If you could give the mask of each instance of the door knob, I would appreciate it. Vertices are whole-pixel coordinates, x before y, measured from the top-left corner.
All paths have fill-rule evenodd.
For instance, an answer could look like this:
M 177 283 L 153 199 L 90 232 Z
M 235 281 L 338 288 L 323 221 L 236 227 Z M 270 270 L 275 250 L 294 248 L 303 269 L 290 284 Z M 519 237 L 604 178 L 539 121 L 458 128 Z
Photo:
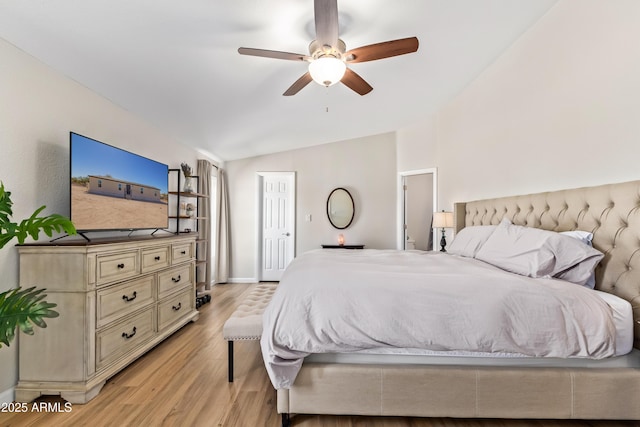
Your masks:
M 282 233 L 282 235 L 286 236 L 290 236 L 290 233 L 288 232 L 286 233 Z

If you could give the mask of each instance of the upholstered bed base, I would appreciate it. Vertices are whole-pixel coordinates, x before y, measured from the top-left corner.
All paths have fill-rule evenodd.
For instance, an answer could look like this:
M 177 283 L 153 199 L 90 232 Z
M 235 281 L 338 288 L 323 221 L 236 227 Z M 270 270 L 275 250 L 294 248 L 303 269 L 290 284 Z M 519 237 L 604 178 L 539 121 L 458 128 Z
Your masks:
M 518 368 L 488 367 L 425 366 L 333 364 L 310 363 L 304 364 L 291 390 L 278 390 L 277 407 L 279 413 L 345 414 L 358 415 L 478 418 L 610 419 L 640 419 L 640 369 L 615 369 Z
M 629 419 L 640 420 L 640 368 L 595 369 L 591 368 L 557 368 L 477 367 L 414 365 L 372 365 L 304 363 L 291 390 L 278 390 L 278 413 L 343 414 L 473 418 Z M 614 294 L 631 302 L 634 308 L 635 334 L 635 347 L 640 348 L 640 330 L 638 322 L 640 314 L 640 181 L 455 204 L 456 232 L 465 226 L 498 224 L 504 216 L 516 224 L 556 231 L 582 230 L 594 233 L 593 246 L 604 253 L 605 257 L 596 270 L 597 289 Z

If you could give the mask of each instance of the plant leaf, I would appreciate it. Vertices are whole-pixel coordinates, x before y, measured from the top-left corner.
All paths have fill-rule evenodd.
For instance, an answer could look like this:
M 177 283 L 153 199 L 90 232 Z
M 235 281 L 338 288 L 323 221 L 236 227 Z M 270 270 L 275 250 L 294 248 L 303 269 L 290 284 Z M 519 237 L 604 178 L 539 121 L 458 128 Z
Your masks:
M 54 214 L 42 217 L 37 216 L 47 207 L 44 205 L 35 210 L 29 218 L 22 220 L 19 224 L 11 221 L 12 211 L 11 207 L 13 204 L 10 197 L 11 193 L 5 190 L 4 184 L 0 181 L 0 248 L 2 248 L 14 238 L 17 238 L 19 244 L 23 244 L 29 236 L 35 240 L 39 238 L 40 231 L 44 232 L 47 236 L 51 237 L 54 231 L 59 232 L 63 231 L 70 235 L 76 234 L 75 228 L 72 222 L 66 217 L 58 214 Z
M 27 236 L 31 236 L 34 240 L 38 239 L 40 231 L 43 231 L 47 236 L 51 237 L 54 231 L 60 232 L 64 230 L 69 234 L 75 234 L 75 228 L 70 220 L 63 216 L 57 214 L 53 214 L 45 217 L 37 217 L 38 213 L 42 211 L 46 206 L 42 206 L 32 214 L 32 216 L 22 221 L 17 227 L 15 233 L 19 243 L 22 244 Z
M 0 224 L 7 222 L 9 222 L 9 218 L 12 214 L 11 205 L 12 207 L 12 202 L 10 198 L 11 193 L 5 190 L 4 184 L 0 181 Z
M 34 332 L 32 324 L 42 328 L 46 328 L 45 318 L 54 318 L 59 316 L 59 313 L 51 309 L 57 306 L 55 303 L 50 303 L 43 300 L 46 296 L 44 288 L 38 289 L 31 287 L 26 289 L 17 288 L 0 293 L 0 343 L 9 346 L 14 337 L 17 329 L 26 334 L 32 335 Z

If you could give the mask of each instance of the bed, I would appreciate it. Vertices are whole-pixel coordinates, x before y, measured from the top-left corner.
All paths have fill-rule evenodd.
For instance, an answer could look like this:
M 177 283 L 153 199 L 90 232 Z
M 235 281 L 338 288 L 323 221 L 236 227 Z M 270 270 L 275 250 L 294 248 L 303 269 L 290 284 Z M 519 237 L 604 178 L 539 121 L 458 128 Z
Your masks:
M 640 420 L 640 330 L 638 322 L 640 314 L 640 181 L 623 183 L 455 204 L 454 213 L 456 233 L 466 227 L 500 225 L 504 218 L 517 225 L 558 232 L 580 230 L 592 232 L 592 247 L 604 254 L 595 270 L 595 289 L 604 295 L 613 295 L 629 302 L 632 315 L 629 344 L 635 348 L 630 352 L 610 346 L 585 358 L 551 357 L 547 358 L 479 357 L 442 357 L 438 354 L 372 354 L 358 350 L 354 354 L 328 351 L 313 355 L 313 346 L 301 355 L 304 361 L 296 367 L 293 384 L 277 383 L 277 411 L 282 414 L 283 425 L 290 425 L 290 413 L 473 418 L 626 419 Z M 262 346 L 272 336 L 273 330 L 265 318 Z M 296 365 L 298 358 L 292 357 L 291 364 Z M 600 305 L 592 299 L 591 304 Z

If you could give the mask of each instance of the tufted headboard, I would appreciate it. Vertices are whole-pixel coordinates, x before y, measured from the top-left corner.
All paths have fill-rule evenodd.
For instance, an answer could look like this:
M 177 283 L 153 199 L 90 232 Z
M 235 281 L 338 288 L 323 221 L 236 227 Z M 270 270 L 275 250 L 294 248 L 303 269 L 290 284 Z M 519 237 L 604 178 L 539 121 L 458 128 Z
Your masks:
M 455 204 L 454 214 L 455 232 L 467 226 L 484 225 L 498 225 L 504 216 L 515 224 L 555 231 L 581 230 L 593 232 L 593 246 L 606 255 L 596 269 L 596 289 L 614 294 L 629 301 L 633 307 L 635 325 L 634 338 L 634 346 L 640 349 L 640 180 L 622 183 L 484 200 Z

